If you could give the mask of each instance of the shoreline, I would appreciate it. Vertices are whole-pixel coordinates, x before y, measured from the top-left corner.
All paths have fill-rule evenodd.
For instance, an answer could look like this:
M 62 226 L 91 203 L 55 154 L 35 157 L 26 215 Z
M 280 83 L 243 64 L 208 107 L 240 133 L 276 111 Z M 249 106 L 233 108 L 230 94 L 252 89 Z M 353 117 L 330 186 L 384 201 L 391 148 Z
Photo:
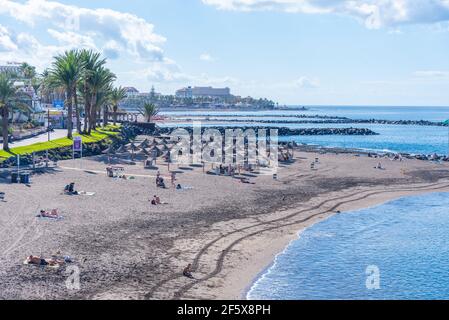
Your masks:
M 249 265 L 253 265 L 261 270 L 258 273 L 252 276 L 250 271 L 252 268 L 246 273 L 248 281 L 247 285 L 240 289 L 239 293 L 235 292 L 229 292 L 231 296 L 223 295 L 223 299 L 233 298 L 238 294 L 240 300 L 249 300 L 247 296 L 250 292 L 252 288 L 263 275 L 276 263 L 277 257 L 285 253 L 285 252 L 293 242 L 298 240 L 303 232 L 317 223 L 328 219 L 337 214 L 344 214 L 349 212 L 373 208 L 377 207 L 392 201 L 400 199 L 405 197 L 444 192 L 449 192 L 449 185 L 448 187 L 430 191 L 417 191 L 401 192 L 390 195 L 382 194 L 383 198 L 374 200 L 367 203 L 363 201 L 361 202 L 356 201 L 346 206 L 345 210 L 338 213 L 336 212 L 327 214 L 324 218 L 305 225 L 300 229 L 291 228 L 297 232 L 293 235 L 284 240 L 278 240 L 278 244 L 274 247 L 279 247 L 284 248 L 280 251 L 269 250 L 263 257 L 250 258 Z M 233 286 L 238 286 L 237 281 Z M 272 248 L 271 246 L 267 248 Z
M 0 177 L 4 187 L 6 201 L 1 203 L 0 225 L 5 227 L 0 234 L 0 257 L 2 261 L 0 272 L 1 299 L 242 299 L 257 279 L 292 240 L 296 240 L 302 230 L 337 213 L 373 206 L 399 197 L 430 192 L 449 191 L 449 164 L 407 159 L 402 162 L 370 157 L 353 153 L 337 153 L 329 149 L 295 151 L 294 162 L 279 164 L 278 179 L 258 174 L 245 173 L 253 184 L 244 184 L 231 177 L 206 174 L 198 167 L 173 167 L 181 184 L 194 188 L 181 191 L 155 188 L 154 179 L 156 171 L 145 169 L 142 163 L 130 164 L 125 155 L 113 161 L 124 167 L 126 175 L 134 179 L 115 179 L 107 177 L 105 169 L 109 161 L 106 155 L 84 158 L 82 163 L 77 160 L 63 160 L 59 166 L 33 176 L 30 187 L 10 183 Z M 30 254 L 48 256 L 57 251 L 71 256 L 81 271 L 81 291 L 67 291 L 64 286 L 65 272 L 46 271 L 23 265 L 23 259 Z M 57 222 L 35 220 L 35 212 L 40 208 L 48 210 L 58 208 L 65 218 Z M 69 181 L 75 182 L 78 189 L 96 193 L 90 197 L 67 197 L 60 192 Z M 148 199 L 157 194 L 168 205 L 152 207 Z M 188 263 L 192 263 L 194 280 L 183 277 L 182 270 Z M 163 177 L 170 177 L 167 165 L 159 159 L 157 165 Z M 383 163 L 384 170 L 374 169 L 379 161 Z M 314 169 L 309 166 L 318 156 L 319 160 Z

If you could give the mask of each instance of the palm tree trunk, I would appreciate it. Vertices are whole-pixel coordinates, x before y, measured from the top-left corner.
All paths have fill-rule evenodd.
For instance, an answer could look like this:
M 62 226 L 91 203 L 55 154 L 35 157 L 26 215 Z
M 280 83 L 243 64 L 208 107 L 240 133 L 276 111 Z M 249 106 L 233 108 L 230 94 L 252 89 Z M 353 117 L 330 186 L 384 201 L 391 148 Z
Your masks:
M 72 139 L 73 137 L 73 127 L 72 116 L 73 112 L 72 103 L 72 94 L 71 89 L 68 89 L 67 92 L 67 138 Z
M 6 105 L 1 109 L 2 111 L 2 126 L 3 146 L 3 150 L 8 151 L 9 151 L 9 131 L 8 133 L 9 126 L 8 122 L 9 114 L 9 109 Z
M 91 102 L 96 101 L 96 95 L 94 94 L 90 97 L 91 99 L 88 116 L 89 118 L 88 133 L 90 136 L 92 129 L 96 128 L 94 127 L 95 115 L 95 104 Z
M 80 116 L 80 112 L 78 104 L 78 99 L 77 94 L 75 89 L 74 97 L 75 109 L 76 119 L 76 123 L 77 131 L 80 135 L 82 133 L 81 124 Z
M 84 125 L 83 132 L 86 133 L 87 133 L 88 129 L 88 123 L 90 111 L 90 96 L 87 89 L 86 85 L 85 84 L 83 89 L 84 105 L 85 103 L 84 110 Z
M 103 111 L 103 127 L 106 127 L 108 124 L 108 118 L 109 114 L 108 109 L 109 107 L 105 105 Z
M 86 133 L 87 133 L 88 129 L 88 117 L 89 119 L 88 115 L 90 111 L 90 107 L 89 109 L 87 102 L 85 105 L 85 109 L 84 124 L 84 128 L 83 132 Z
M 117 120 L 117 105 L 114 105 L 113 108 L 113 124 L 115 127 Z

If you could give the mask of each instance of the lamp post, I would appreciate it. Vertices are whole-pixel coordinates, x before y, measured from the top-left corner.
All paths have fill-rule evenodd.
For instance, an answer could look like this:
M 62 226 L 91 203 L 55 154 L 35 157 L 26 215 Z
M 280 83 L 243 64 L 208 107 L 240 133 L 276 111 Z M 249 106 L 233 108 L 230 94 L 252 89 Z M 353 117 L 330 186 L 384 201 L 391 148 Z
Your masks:
M 47 127 L 48 137 L 48 141 L 50 141 L 50 109 L 47 109 Z

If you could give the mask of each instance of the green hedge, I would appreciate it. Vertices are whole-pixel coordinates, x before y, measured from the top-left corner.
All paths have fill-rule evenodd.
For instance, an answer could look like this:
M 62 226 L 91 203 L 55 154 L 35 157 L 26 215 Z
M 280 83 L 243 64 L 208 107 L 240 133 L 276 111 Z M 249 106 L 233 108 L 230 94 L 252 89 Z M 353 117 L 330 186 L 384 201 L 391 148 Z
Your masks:
M 73 140 L 66 138 L 61 138 L 45 142 L 37 143 L 21 147 L 11 148 L 9 152 L 3 151 L 5 150 L 0 150 L 0 162 L 6 160 L 12 156 L 19 155 L 28 155 L 34 152 L 38 152 L 55 149 L 59 148 L 72 146 Z M 90 135 L 84 135 L 74 134 L 74 136 L 82 136 L 83 144 L 95 143 L 106 139 L 110 137 L 118 135 L 120 131 L 120 126 L 118 125 L 116 126 L 110 125 L 101 129 L 93 130 Z

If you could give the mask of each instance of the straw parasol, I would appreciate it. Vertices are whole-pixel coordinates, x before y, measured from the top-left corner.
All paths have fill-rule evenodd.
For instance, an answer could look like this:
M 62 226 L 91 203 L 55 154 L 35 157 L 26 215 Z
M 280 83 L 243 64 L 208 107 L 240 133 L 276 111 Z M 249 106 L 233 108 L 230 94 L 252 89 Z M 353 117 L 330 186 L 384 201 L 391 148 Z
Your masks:
M 145 148 L 149 146 L 149 141 L 150 140 L 146 139 L 142 141 L 139 145 L 140 148 Z
M 102 151 L 102 154 L 113 154 L 114 152 L 114 148 L 111 146 L 106 149 Z
M 126 152 L 126 147 L 122 145 L 116 150 L 116 153 L 122 153 Z

